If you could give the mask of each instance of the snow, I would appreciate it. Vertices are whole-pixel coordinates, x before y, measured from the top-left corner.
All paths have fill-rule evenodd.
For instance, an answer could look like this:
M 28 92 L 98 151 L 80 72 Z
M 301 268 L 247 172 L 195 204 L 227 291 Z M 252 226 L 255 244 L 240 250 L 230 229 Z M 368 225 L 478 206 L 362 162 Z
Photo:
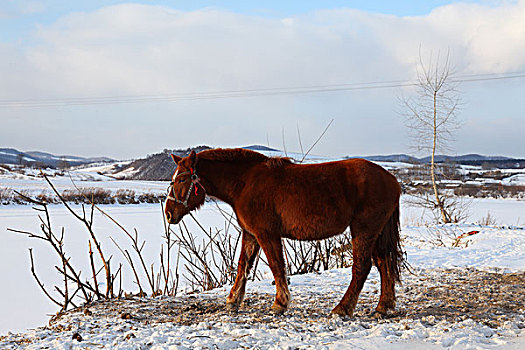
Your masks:
M 521 174 L 516 174 L 509 177 L 503 179 L 501 182 L 506 185 L 514 185 L 525 186 L 525 174 Z
M 327 308 L 321 308 L 320 313 L 304 320 L 298 311 L 323 298 L 335 299 L 343 293 L 349 282 L 350 274 L 348 269 L 338 269 L 319 274 L 291 276 L 290 291 L 294 299 L 288 314 L 280 316 L 262 315 L 255 322 L 247 311 L 242 310 L 237 314 L 223 314 L 216 318 L 206 317 L 192 324 L 179 324 L 175 322 L 143 322 L 138 316 L 140 312 L 135 305 L 132 309 L 137 313 L 137 318 L 125 319 L 106 311 L 104 304 L 91 306 L 88 316 L 81 309 L 55 321 L 50 327 L 27 331 L 22 337 L 8 333 L 3 344 L 14 345 L 12 341 L 25 339 L 34 343 L 21 345 L 26 349 L 49 348 L 58 349 L 87 348 L 126 349 L 148 348 L 153 349 L 235 349 L 244 348 L 267 349 L 375 349 L 379 348 L 408 349 L 428 348 L 437 349 L 448 347 L 459 349 L 521 349 L 525 344 L 524 318 L 522 314 L 494 329 L 462 314 L 455 322 L 430 315 L 419 318 L 407 317 L 394 320 L 377 320 L 366 316 L 366 310 L 359 310 L 357 317 L 349 319 L 329 316 Z M 216 299 L 224 300 L 229 288 L 220 288 L 215 290 L 195 296 L 191 299 L 180 297 L 133 298 L 125 303 L 140 304 L 154 313 L 161 313 L 177 304 L 194 303 Z M 266 294 L 268 305 L 274 288 L 268 280 L 248 284 L 247 295 Z M 443 270 L 422 270 L 405 278 L 405 284 L 410 280 L 440 280 Z M 362 293 L 365 299 L 370 295 L 377 295 L 378 273 L 372 273 Z M 72 339 L 74 333 L 80 334 L 83 339 L 80 343 Z M 119 308 L 126 308 L 124 303 Z
M 0 291 L 0 336 L 0 348 L 27 349 L 51 348 L 56 349 L 86 348 L 129 349 L 255 348 L 264 349 L 308 348 L 323 349 L 417 349 L 422 348 L 525 349 L 525 319 L 522 299 L 520 313 L 510 314 L 496 326 L 490 326 L 466 313 L 455 319 L 444 319 L 431 314 L 424 316 L 410 316 L 379 320 L 371 318 L 369 314 L 377 302 L 380 283 L 377 271 L 373 269 L 359 299 L 355 317 L 348 319 L 331 317 L 329 313 L 344 293 L 350 281 L 352 269 L 339 269 L 291 277 L 292 306 L 284 316 L 273 316 L 267 312 L 275 292 L 270 273 L 264 272 L 265 280 L 248 283 L 246 298 L 262 298 L 258 319 L 241 307 L 238 314 L 218 314 L 215 318 L 203 316 L 200 321 L 189 324 L 173 322 L 146 322 L 136 319 L 123 319 L 119 313 L 97 314 L 97 305 L 93 306 L 93 316 L 85 315 L 82 310 L 71 312 L 48 326 L 43 326 L 56 308 L 41 292 L 30 274 L 27 247 L 33 247 L 39 275 L 48 287 L 57 282 L 53 270 L 44 268 L 59 263 L 45 243 L 6 231 L 7 228 L 38 231 L 39 221 L 30 206 L 7 205 L 0 207 L 0 273 L 4 287 Z M 424 295 L 427 286 L 452 280 L 450 288 L 454 289 L 454 277 L 462 273 L 525 273 L 525 202 L 517 200 L 470 199 L 470 215 L 466 224 L 434 226 L 428 212 L 408 206 L 405 196 L 402 201 L 401 217 L 403 245 L 414 275 L 404 271 L 403 285 L 398 287 L 398 307 L 401 311 L 410 309 L 414 295 Z M 147 262 L 157 261 L 163 231 L 162 216 L 159 204 L 110 205 L 102 207 L 128 229 L 137 228 L 142 239 L 146 239 L 145 256 Z M 51 205 L 50 209 L 54 227 L 65 227 L 66 247 L 74 262 L 84 271 L 89 271 L 86 249 L 88 236 L 81 226 L 60 205 Z M 118 181 L 98 174 L 98 168 L 85 168 L 71 173 L 80 187 L 101 187 L 115 191 L 122 188 L 144 191 L 165 192 L 166 182 Z M 145 298 L 128 301 L 148 305 L 157 313 L 173 304 L 189 304 L 194 301 L 218 300 L 221 306 L 231 286 L 227 286 L 209 292 L 191 296 Z M 96 213 L 95 229 L 100 235 L 102 247 L 117 260 L 123 258 L 108 237 L 123 243 L 128 239 L 109 221 Z M 2 186 L 25 190 L 37 194 L 47 190 L 47 184 L 34 172 L 12 178 L 12 174 L 0 178 Z M 224 221 L 213 203 L 207 203 L 195 216 L 206 227 L 223 227 Z M 59 189 L 71 188 L 69 177 L 56 177 L 52 180 Z M 461 240 L 459 247 L 451 247 L 456 236 L 471 231 L 480 231 Z M 493 226 L 480 224 L 489 213 L 494 219 Z M 199 232 L 190 218 L 184 220 L 193 232 Z M 74 333 L 79 333 L 83 339 L 80 343 L 72 338 Z M 442 245 L 435 244 L 436 233 L 440 234 Z M 124 288 L 134 291 L 135 285 L 131 282 Z M 514 174 L 518 179 L 522 181 L 523 174 Z M 131 280 L 131 271 L 124 274 Z
M 58 170 L 46 169 L 43 171 L 50 179 L 56 188 L 61 192 L 65 190 L 75 190 L 75 186 L 81 189 L 98 188 L 109 190 L 114 193 L 120 190 L 133 190 L 137 195 L 144 194 L 162 194 L 166 192 L 168 182 L 160 181 L 146 181 L 118 180 L 112 177 L 99 174 L 99 170 L 104 170 L 107 166 L 88 168 L 80 168 L 64 173 Z M 54 197 L 54 193 L 40 173 L 40 170 L 29 168 L 23 168 L 23 173 L 19 173 L 15 171 L 7 171 L 0 174 L 0 188 L 21 191 L 26 195 L 33 196 L 44 194 Z
M 387 170 L 401 169 L 405 169 L 414 167 L 416 165 L 414 164 L 407 163 L 401 162 L 382 162 L 372 161 L 375 163 L 381 166 Z
M 480 270 L 503 272 L 517 272 L 525 270 L 525 230 L 521 227 L 513 229 L 507 228 L 488 227 L 479 225 L 440 225 L 440 226 L 423 229 L 419 227 L 405 227 L 402 233 L 406 235 L 404 248 L 407 254 L 408 261 L 416 266 L 424 266 L 428 268 L 446 268 L 473 267 Z M 452 236 L 456 237 L 463 233 L 479 230 L 479 233 L 464 239 L 461 244 L 468 244 L 467 248 L 461 247 L 451 248 L 453 239 L 448 239 L 448 248 L 431 246 L 426 238 L 431 237 L 434 232 L 439 230 L 444 231 Z
M 81 165 L 74 168 L 75 170 L 85 172 L 107 173 L 116 168 L 122 166 L 127 165 L 133 161 L 120 161 L 118 162 L 114 162 L 109 164 L 105 163 L 99 164 L 95 164 Z

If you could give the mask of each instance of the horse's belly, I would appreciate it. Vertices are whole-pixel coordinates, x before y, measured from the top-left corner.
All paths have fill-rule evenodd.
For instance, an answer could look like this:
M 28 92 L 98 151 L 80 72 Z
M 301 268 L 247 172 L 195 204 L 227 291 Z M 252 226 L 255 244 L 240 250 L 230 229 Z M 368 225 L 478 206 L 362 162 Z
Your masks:
M 285 238 L 300 240 L 319 240 L 328 238 L 342 233 L 349 225 L 349 223 L 342 222 L 336 222 L 332 219 L 322 218 L 310 218 L 310 220 L 304 220 L 298 221 L 284 225 L 282 235 Z
M 283 237 L 300 240 L 318 240 L 328 238 L 343 232 L 350 225 L 351 214 L 346 206 L 342 206 L 330 204 L 320 205 L 320 202 L 313 202 L 296 201 L 289 202 L 282 206 L 279 211 L 282 231 L 281 234 Z

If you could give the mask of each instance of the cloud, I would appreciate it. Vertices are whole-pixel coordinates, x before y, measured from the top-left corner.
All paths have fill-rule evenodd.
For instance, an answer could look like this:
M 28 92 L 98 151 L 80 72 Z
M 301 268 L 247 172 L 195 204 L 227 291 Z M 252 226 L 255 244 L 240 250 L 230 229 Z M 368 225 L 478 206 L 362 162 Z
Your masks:
M 60 81 L 57 93 L 81 94 L 134 93 L 152 93 L 301 85 L 376 80 L 382 77 L 406 78 L 416 60 L 419 46 L 425 51 L 450 49 L 455 64 L 462 71 L 472 73 L 505 72 L 522 69 L 525 64 L 525 1 L 492 7 L 470 4 L 454 4 L 438 8 L 426 16 L 401 18 L 352 10 L 339 10 L 321 11 L 280 20 L 249 16 L 211 9 L 189 12 L 181 12 L 164 7 L 141 5 L 123 5 L 106 7 L 92 13 L 77 13 L 66 16 L 50 26 L 41 26 L 37 34 L 38 45 L 26 48 L 26 63 L 33 73 L 37 69 L 40 80 Z
M 166 7 L 131 4 L 106 7 L 92 12 L 70 14 L 49 25 L 40 25 L 29 46 L 0 46 L 0 71 L 4 81 L 0 88 L 3 97 L 15 99 L 92 96 L 112 96 L 216 91 L 377 81 L 413 78 L 420 45 L 424 53 L 450 49 L 451 58 L 459 73 L 498 73 L 522 70 L 525 66 L 525 1 L 503 2 L 493 6 L 457 3 L 437 8 L 426 16 L 398 17 L 347 9 L 318 11 L 281 19 L 251 16 L 213 9 L 185 12 Z M 305 138 L 313 139 L 331 117 L 339 118 L 335 123 L 345 127 L 333 131 L 333 136 L 349 142 L 353 139 L 365 144 L 364 135 L 381 131 L 379 138 L 385 140 L 369 152 L 391 152 L 388 144 L 400 151 L 404 147 L 399 138 L 403 125 L 395 119 L 395 91 L 376 91 L 368 93 L 342 94 L 235 100 L 188 104 L 111 107 L 118 126 L 133 135 L 146 130 L 151 136 L 145 138 L 154 147 L 164 148 L 157 139 L 166 135 L 152 129 L 174 124 L 172 119 L 197 121 L 200 126 L 198 135 L 192 125 L 184 124 L 177 143 L 181 146 L 211 141 L 218 145 L 250 143 L 253 139 L 265 142 L 265 133 L 271 129 L 278 141 L 282 125 L 293 135 L 297 123 L 304 125 Z M 147 113 L 147 109 L 157 111 L 158 117 L 148 117 L 152 124 L 146 124 L 137 113 Z M 339 153 L 349 147 L 341 143 L 340 147 L 325 148 L 326 153 Z M 363 115 L 375 122 L 378 128 L 358 120 Z M 354 145 L 356 152 L 365 153 L 364 146 Z M 27 116 L 39 111 L 9 113 Z M 360 125 L 361 131 L 351 130 L 353 125 Z M 219 120 L 230 122 L 226 128 Z

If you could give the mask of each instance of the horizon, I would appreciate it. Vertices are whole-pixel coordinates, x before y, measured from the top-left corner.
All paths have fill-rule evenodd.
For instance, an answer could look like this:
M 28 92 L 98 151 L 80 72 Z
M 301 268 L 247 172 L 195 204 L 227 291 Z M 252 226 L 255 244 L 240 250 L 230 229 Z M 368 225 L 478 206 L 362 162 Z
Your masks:
M 525 82 L 525 0 L 427 1 L 408 0 L 394 3 L 386 1 L 245 1 L 140 1 L 103 0 L 71 2 L 22 0 L 5 2 L 0 7 L 0 114 L 2 143 L 17 149 L 35 149 L 50 153 L 91 157 L 95 154 L 116 159 L 129 159 L 171 148 L 202 144 L 225 147 L 254 143 L 281 149 L 301 149 L 300 144 L 310 146 L 332 119 L 333 124 L 316 147 L 316 153 L 336 157 L 354 154 L 423 154 L 413 151 L 399 98 L 415 96 L 413 87 L 419 50 L 424 60 L 448 51 L 463 102 L 458 116 L 463 126 L 454 133 L 455 142 L 444 145 L 451 150 L 443 154 L 482 154 L 524 158 L 525 100 L 522 96 Z
M 121 161 L 134 160 L 147 157 L 151 155 L 162 153 L 167 147 L 152 153 L 147 153 L 131 158 L 115 158 L 104 155 L 87 155 L 87 156 L 75 154 L 57 154 L 43 150 L 22 150 L 11 147 L 0 147 L 0 149 L 12 149 L 26 154 L 35 153 L 43 153 L 52 155 L 56 157 L 80 157 L 88 159 L 95 158 L 107 158 L 113 161 Z M 423 155 L 419 156 L 409 153 L 392 153 L 388 154 L 346 154 L 339 157 L 357 158 L 362 157 L 362 158 L 383 157 L 407 156 L 415 159 L 420 160 L 430 157 L 430 155 Z M 478 156 L 490 158 L 498 158 L 496 157 L 506 158 L 510 160 L 525 160 L 525 157 L 515 157 L 502 154 L 485 154 L 473 152 L 475 153 L 453 154 L 441 153 L 434 155 L 437 157 L 453 157 Z M 205 145 L 197 145 L 173 149 L 168 149 L 174 151 L 194 148 L 202 146 L 213 148 L 237 148 L 266 147 L 275 151 L 285 153 L 283 149 L 271 147 L 260 144 L 250 144 L 245 146 L 225 147 L 218 146 L 216 147 L 212 147 Z M 327 154 L 319 154 L 313 151 L 309 153 L 309 155 L 329 158 L 335 156 Z M 299 150 L 287 150 L 287 153 L 292 154 L 304 154 Z

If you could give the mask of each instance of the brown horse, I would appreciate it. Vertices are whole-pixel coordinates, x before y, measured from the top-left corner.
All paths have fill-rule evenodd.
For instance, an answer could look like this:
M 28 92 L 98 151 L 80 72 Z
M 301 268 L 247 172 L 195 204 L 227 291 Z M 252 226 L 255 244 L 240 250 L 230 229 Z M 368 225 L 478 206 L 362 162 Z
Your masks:
M 381 282 L 381 295 L 376 311 L 382 315 L 395 306 L 395 282 L 400 280 L 400 266 L 403 261 L 399 233 L 399 207 L 400 187 L 395 177 L 378 165 L 362 159 L 355 159 L 316 164 L 295 164 L 287 158 L 270 158 L 260 153 L 241 149 L 214 149 L 191 154 L 184 158 L 172 155 L 177 167 L 171 182 L 165 208 L 166 219 L 172 224 L 178 223 L 184 215 L 204 204 L 206 195 L 220 199 L 232 207 L 242 230 L 242 244 L 236 280 L 227 299 L 227 306 L 237 310 L 244 297 L 247 276 L 260 248 L 264 251 L 275 280 L 276 295 L 272 310 L 279 314 L 287 309 L 290 298 L 287 282 L 283 252 L 282 238 L 301 240 L 320 240 L 342 233 L 349 225 L 351 230 L 353 254 L 352 279 L 348 289 L 340 302 L 331 312 L 340 315 L 352 315 L 359 295 L 374 262 L 380 272 Z

